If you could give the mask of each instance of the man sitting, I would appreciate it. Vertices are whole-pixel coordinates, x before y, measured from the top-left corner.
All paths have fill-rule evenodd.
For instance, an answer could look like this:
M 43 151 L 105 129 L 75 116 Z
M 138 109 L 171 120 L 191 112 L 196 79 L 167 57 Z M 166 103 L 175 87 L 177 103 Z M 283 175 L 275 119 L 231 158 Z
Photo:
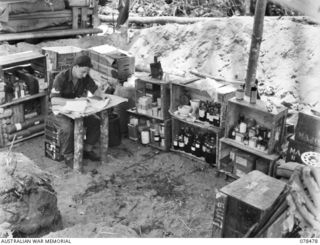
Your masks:
M 95 96 L 101 97 L 102 92 L 89 75 L 89 71 L 92 66 L 90 58 L 84 54 L 75 58 L 74 65 L 70 68 L 59 73 L 54 80 L 50 94 L 52 107 L 57 105 L 61 106 L 65 105 L 67 100 L 73 100 L 77 98 L 86 97 L 89 90 Z M 66 163 L 69 167 L 73 167 L 74 139 L 74 122 L 72 119 L 60 114 L 54 116 L 59 123 L 62 131 L 61 140 L 61 151 L 64 157 Z M 89 116 L 84 118 L 84 126 L 86 130 L 86 136 L 84 144 L 84 150 L 83 155 L 84 159 L 88 159 L 99 162 L 100 158 L 93 150 L 93 146 L 100 139 L 100 120 L 98 116 L 94 115 L 95 116 Z

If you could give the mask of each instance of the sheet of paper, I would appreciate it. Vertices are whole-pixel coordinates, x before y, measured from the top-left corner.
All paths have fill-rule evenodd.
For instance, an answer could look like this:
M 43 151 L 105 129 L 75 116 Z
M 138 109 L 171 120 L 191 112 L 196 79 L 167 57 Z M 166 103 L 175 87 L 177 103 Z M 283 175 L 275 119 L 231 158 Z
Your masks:
M 88 105 L 88 102 L 85 100 L 73 100 L 71 101 L 67 101 L 65 106 L 63 107 L 62 108 L 63 111 L 67 111 L 74 112 L 84 113 L 85 112 Z

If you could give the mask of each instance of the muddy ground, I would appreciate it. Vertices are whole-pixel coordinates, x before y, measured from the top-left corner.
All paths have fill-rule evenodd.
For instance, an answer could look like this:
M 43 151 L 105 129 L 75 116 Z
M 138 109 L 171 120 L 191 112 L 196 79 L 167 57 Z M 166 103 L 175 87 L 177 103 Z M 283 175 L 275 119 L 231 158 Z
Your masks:
M 224 178 L 215 176 L 215 169 L 206 164 L 190 160 L 175 153 L 160 152 L 152 148 L 143 146 L 127 139 L 123 139 L 121 145 L 111 148 L 108 155 L 109 162 L 101 165 L 89 160 L 84 160 L 84 174 L 76 174 L 62 162 L 52 161 L 44 156 L 44 137 L 38 137 L 14 147 L 14 151 L 21 152 L 30 158 L 44 171 L 48 172 L 52 177 L 52 184 L 57 193 L 58 201 L 58 207 L 62 216 L 63 230 L 48 235 L 52 237 L 154 237 L 158 238 L 165 237 L 211 237 L 212 220 L 216 188 L 220 188 L 226 184 Z

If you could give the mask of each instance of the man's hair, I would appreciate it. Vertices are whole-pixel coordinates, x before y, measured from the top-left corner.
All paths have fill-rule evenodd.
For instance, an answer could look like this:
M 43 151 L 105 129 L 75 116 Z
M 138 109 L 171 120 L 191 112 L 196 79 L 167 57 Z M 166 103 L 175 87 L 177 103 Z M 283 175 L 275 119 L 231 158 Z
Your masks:
M 77 56 L 74 61 L 74 65 L 76 65 L 80 67 L 90 67 L 91 69 L 92 65 L 91 60 L 89 56 L 85 55 L 79 55 L 81 56 Z

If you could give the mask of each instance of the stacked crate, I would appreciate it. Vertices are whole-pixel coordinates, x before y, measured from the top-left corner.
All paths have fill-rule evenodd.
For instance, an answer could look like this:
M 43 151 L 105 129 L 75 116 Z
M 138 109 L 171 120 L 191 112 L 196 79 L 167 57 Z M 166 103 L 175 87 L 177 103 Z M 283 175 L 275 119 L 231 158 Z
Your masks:
M 101 86 L 106 85 L 106 83 L 113 84 L 118 82 L 122 82 L 126 81 L 128 77 L 134 73 L 135 69 L 135 57 L 131 54 L 125 51 L 121 50 L 109 45 L 102 45 L 100 46 L 93 47 L 89 49 L 89 55 L 92 61 L 93 69 L 97 73 L 96 76 L 99 77 L 102 83 Z
M 46 120 L 45 125 L 45 156 L 51 159 L 56 161 L 60 161 L 63 160 L 63 156 L 61 150 L 61 134 L 62 132 L 58 122 L 55 120 L 53 116 L 49 116 Z
M 302 163 L 301 156 L 304 152 L 320 152 L 320 117 L 315 115 L 308 111 L 304 112 L 299 112 L 298 120 L 294 136 L 289 139 L 289 143 L 286 158 L 286 162 L 295 162 Z
M 44 47 L 42 48 L 42 52 L 46 55 L 47 75 L 49 83 L 48 86 L 48 93 L 50 93 L 52 86 L 53 81 L 56 75 L 61 71 L 70 68 L 73 64 L 75 57 L 79 55 L 83 54 L 86 52 L 82 49 L 77 47 L 69 46 L 58 46 L 56 47 Z

